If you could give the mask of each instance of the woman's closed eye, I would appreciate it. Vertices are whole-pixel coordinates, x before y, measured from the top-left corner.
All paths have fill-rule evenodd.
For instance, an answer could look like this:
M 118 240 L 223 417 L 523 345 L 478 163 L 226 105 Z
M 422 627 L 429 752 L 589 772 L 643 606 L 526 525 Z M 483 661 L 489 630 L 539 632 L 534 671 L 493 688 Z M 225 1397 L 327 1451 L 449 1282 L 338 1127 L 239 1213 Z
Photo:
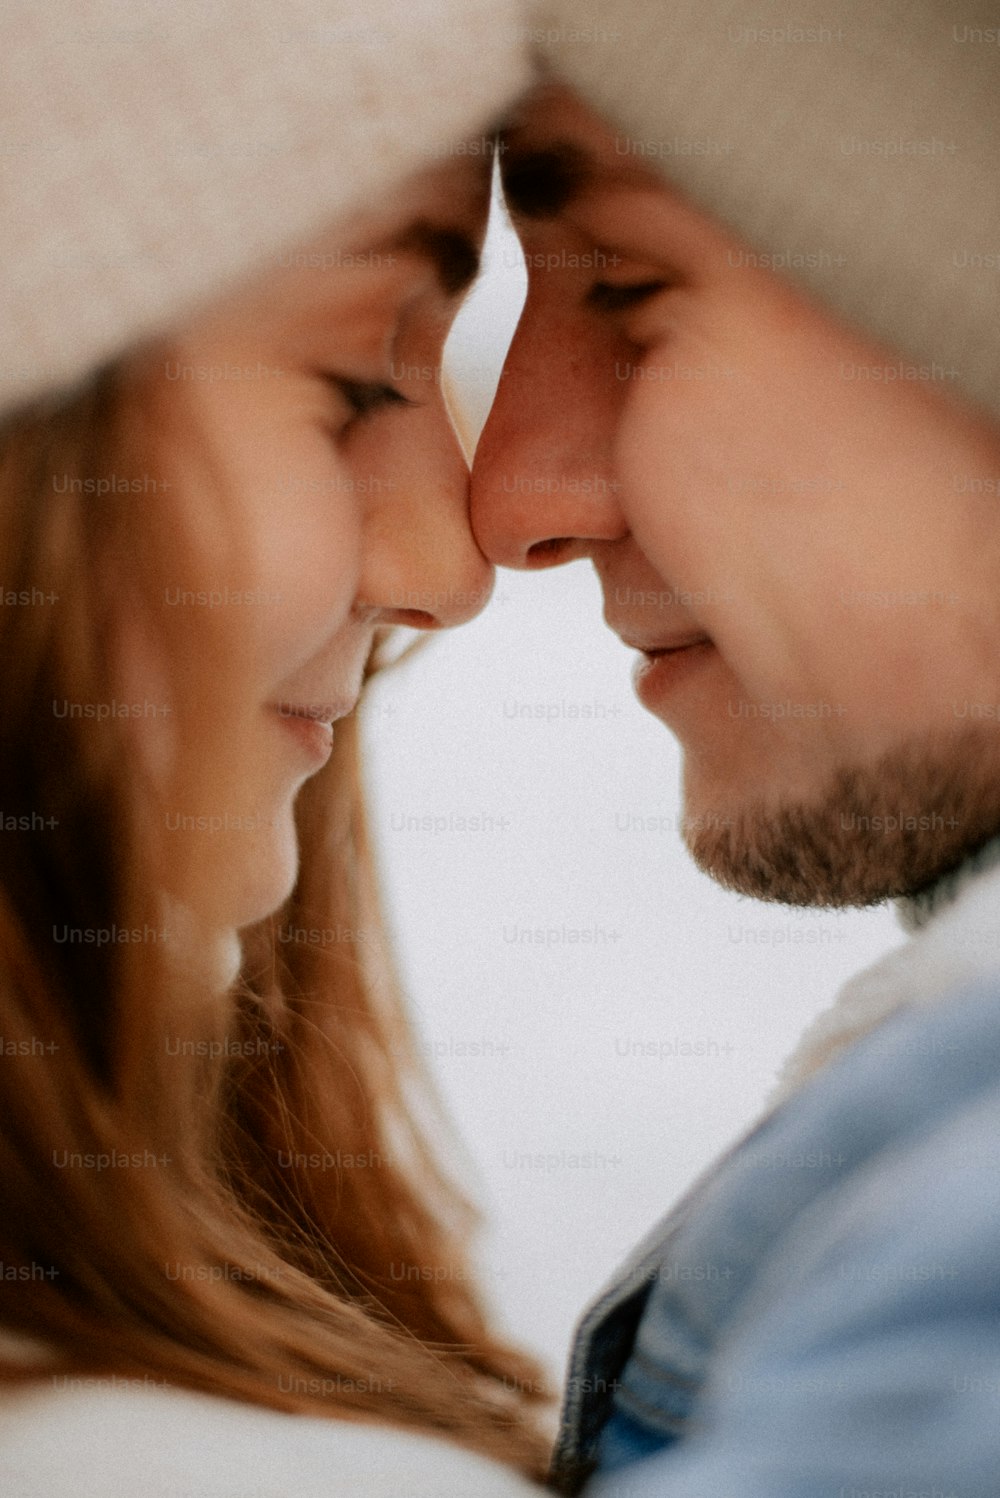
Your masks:
M 366 419 L 381 409 L 393 406 L 413 406 L 418 404 L 391 385 L 383 382 L 358 380 L 331 372 L 321 371 L 322 378 L 333 387 L 347 408 L 350 422 Z

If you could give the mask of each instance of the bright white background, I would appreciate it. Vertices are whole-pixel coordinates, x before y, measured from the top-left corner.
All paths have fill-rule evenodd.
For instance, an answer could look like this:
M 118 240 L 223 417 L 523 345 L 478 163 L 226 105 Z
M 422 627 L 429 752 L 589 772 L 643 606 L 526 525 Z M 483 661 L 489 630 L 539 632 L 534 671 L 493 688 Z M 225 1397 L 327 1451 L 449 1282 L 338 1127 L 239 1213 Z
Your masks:
M 671 734 L 637 704 L 629 685 L 633 655 L 602 625 L 599 587 L 587 563 L 536 575 L 500 573 L 493 601 L 471 626 L 438 640 L 376 688 L 367 709 L 369 785 L 385 896 L 423 1043 L 468 1152 L 467 1176 L 491 1223 L 482 1247 L 487 1283 L 505 1325 L 561 1375 L 574 1321 L 619 1260 L 721 1149 L 751 1122 L 773 1084 L 776 1070 L 811 1017 L 832 1001 L 841 982 L 903 939 L 890 908 L 838 915 L 760 904 L 723 892 L 692 866 L 679 839 L 679 751 Z M 473 292 L 450 343 L 449 362 L 475 421 L 483 419 L 523 297 L 524 275 L 510 227 L 495 220 L 486 249 L 484 279 Z M 421 830 L 421 818 L 438 818 L 437 830 Z

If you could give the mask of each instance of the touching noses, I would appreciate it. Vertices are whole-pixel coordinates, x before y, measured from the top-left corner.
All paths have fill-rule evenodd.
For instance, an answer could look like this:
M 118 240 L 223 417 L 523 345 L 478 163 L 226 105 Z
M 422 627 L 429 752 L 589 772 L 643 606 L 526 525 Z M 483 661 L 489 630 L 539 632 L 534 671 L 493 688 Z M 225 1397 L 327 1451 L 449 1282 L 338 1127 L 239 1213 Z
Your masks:
M 465 624 L 483 610 L 492 592 L 495 572 L 478 547 L 471 529 L 469 507 L 469 470 L 442 400 L 428 403 L 419 419 L 407 424 L 401 441 L 385 454 L 384 477 L 374 478 L 365 521 L 362 568 L 355 612 L 377 618 L 379 623 L 434 630 Z
M 572 326 L 547 313 L 541 298 L 535 304 L 530 294 L 503 369 L 495 401 L 477 448 L 472 473 L 472 526 L 480 548 L 491 562 L 513 568 L 536 568 L 556 564 L 589 554 L 591 542 L 616 540 L 627 534 L 612 462 L 612 442 L 618 398 L 606 352 L 573 333 Z

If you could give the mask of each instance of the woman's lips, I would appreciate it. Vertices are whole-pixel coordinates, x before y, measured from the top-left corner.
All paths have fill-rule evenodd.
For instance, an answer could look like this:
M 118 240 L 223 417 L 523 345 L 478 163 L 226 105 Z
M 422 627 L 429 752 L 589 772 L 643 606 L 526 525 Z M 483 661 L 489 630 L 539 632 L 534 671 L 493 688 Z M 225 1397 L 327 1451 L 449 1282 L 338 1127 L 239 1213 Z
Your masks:
M 328 761 L 333 748 L 333 723 L 352 711 L 355 703 L 351 701 L 331 704 L 297 704 L 281 703 L 274 705 L 274 710 L 282 724 L 308 758 L 319 768 Z
M 292 715 L 282 715 L 281 721 L 288 732 L 292 735 L 309 758 L 320 767 L 328 761 L 332 752 L 333 744 L 333 725 L 318 720 Z

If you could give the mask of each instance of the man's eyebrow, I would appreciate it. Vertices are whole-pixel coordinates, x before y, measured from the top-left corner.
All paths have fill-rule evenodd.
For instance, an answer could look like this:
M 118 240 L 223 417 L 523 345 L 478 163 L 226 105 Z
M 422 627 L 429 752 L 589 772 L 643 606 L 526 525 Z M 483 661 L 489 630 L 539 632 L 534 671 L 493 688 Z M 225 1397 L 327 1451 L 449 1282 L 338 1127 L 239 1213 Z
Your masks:
M 446 295 L 456 296 L 468 288 L 477 277 L 480 267 L 480 254 L 477 246 L 470 236 L 458 229 L 439 226 L 422 219 L 413 222 L 398 236 L 393 239 L 391 247 L 405 253 L 413 253 L 429 260 Z
M 557 141 L 542 148 L 518 149 L 515 139 L 509 156 L 503 161 L 502 174 L 504 193 L 509 206 L 523 217 L 542 220 L 556 217 L 593 182 L 597 173 L 597 166 L 592 157 L 575 144 L 565 141 Z

